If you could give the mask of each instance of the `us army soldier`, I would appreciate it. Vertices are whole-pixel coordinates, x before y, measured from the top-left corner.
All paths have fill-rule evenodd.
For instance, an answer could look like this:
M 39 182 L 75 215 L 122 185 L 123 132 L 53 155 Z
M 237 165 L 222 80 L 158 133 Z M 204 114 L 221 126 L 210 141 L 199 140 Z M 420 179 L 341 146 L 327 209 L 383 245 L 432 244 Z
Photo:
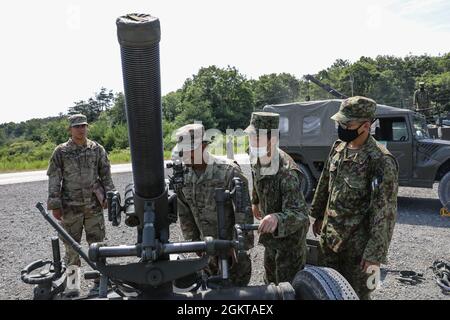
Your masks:
M 47 173 L 49 180 L 48 210 L 53 210 L 54 217 L 61 222 L 65 229 L 77 242 L 81 241 L 83 228 L 85 229 L 86 239 L 89 244 L 103 241 L 105 237 L 105 228 L 103 210 L 106 206 L 105 192 L 115 190 L 110 171 L 110 164 L 105 149 L 97 142 L 87 139 L 87 129 L 88 125 L 86 116 L 78 113 L 69 117 L 71 139 L 66 142 L 57 146 L 51 157 Z M 66 252 L 66 264 L 80 266 L 80 258 L 70 245 L 65 244 Z
M 313 225 L 314 235 L 320 234 L 320 252 L 319 259 L 321 264 L 336 269 L 347 279 L 361 299 L 369 299 L 374 287 L 370 280 L 372 272 L 377 272 L 381 263 L 385 263 L 396 219 L 398 183 L 398 168 L 396 160 L 386 148 L 375 140 L 370 134 L 371 122 L 375 118 L 376 104 L 374 100 L 359 96 L 354 96 L 343 101 L 338 112 L 330 118 L 338 123 L 338 139 L 333 146 L 318 183 L 312 204 L 311 215 L 316 219 Z
M 253 223 L 253 219 L 250 209 L 250 199 L 248 189 L 248 181 L 243 174 L 237 162 L 226 159 L 220 159 L 207 152 L 207 146 L 209 142 L 205 137 L 203 124 L 189 124 L 178 129 L 175 134 L 178 142 L 175 148 L 176 152 L 181 152 L 184 163 L 190 168 L 185 176 L 185 185 L 178 194 L 177 206 L 181 229 L 185 240 L 197 241 L 209 236 L 218 239 L 218 226 L 216 204 L 214 197 L 216 187 L 232 190 L 232 181 L 234 177 L 239 177 L 242 181 L 245 192 L 247 207 L 246 213 L 235 212 L 230 201 L 225 206 L 225 228 L 227 241 L 232 239 L 234 224 Z M 247 286 L 251 276 L 251 261 L 248 254 L 237 262 L 231 255 L 229 259 L 230 271 L 230 281 L 237 286 Z M 211 257 L 206 271 L 212 275 L 217 275 L 219 271 L 217 257 Z M 249 233 L 245 239 L 245 249 L 252 249 L 254 240 L 253 234 Z
M 252 165 L 253 186 L 252 197 L 252 210 L 255 217 L 261 221 L 258 231 L 260 235 L 259 242 L 265 246 L 264 256 L 265 282 L 270 283 L 291 282 L 298 271 L 304 267 L 306 260 L 306 236 L 309 226 L 309 209 L 300 190 L 302 175 L 297 165 L 290 156 L 278 148 L 278 138 L 279 115 L 274 113 L 262 112 L 253 112 L 251 118 L 250 124 L 244 131 L 249 134 L 250 149 L 250 158 Z

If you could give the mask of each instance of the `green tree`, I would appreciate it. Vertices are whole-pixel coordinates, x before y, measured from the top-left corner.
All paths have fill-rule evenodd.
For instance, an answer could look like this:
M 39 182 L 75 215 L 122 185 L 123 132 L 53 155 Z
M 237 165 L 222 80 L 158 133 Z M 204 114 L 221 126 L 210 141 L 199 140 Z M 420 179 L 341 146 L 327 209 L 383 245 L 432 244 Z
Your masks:
M 69 123 L 66 117 L 60 117 L 60 119 L 55 120 L 49 123 L 46 127 L 46 140 L 52 142 L 56 145 L 58 145 L 66 141 L 67 141 L 70 136 L 70 134 L 68 130 L 69 126 Z
M 427 89 L 429 92 L 431 100 L 434 106 L 436 106 L 438 112 L 444 113 L 448 113 L 450 110 L 450 71 L 446 72 L 436 75 L 430 75 L 421 79 L 427 84 Z
M 182 88 L 181 113 L 176 119 L 191 122 L 195 120 L 200 120 L 205 121 L 205 126 L 212 124 L 217 124 L 216 128 L 223 131 L 227 128 L 241 128 L 247 124 L 254 105 L 253 93 L 250 86 L 249 82 L 244 75 L 240 74 L 236 68 L 229 66 L 225 69 L 215 66 L 211 66 L 206 68 L 201 68 L 197 74 L 192 77 L 192 79 L 187 79 Z M 192 115 L 198 117 L 193 119 Z
M 124 94 L 120 92 L 116 94 L 113 106 L 108 110 L 108 114 L 110 117 L 113 124 L 121 124 L 126 123 L 125 103 L 125 99 Z
M 4 128 L 0 127 L 0 147 L 4 145 L 7 141 L 7 136 L 5 131 L 7 131 Z
M 87 101 L 81 100 L 74 102 L 74 106 L 70 107 L 68 111 L 69 115 L 80 113 L 86 115 L 88 122 L 93 122 L 97 120 L 102 112 L 109 110 L 112 105 L 114 101 L 114 95 L 111 89 L 108 93 L 105 88 L 102 87 L 98 93 L 95 93 L 94 97 L 90 97 Z
M 102 87 L 98 93 L 95 93 L 95 100 L 101 112 L 109 110 L 113 105 L 115 101 L 115 96 L 112 90 L 107 91 L 107 89 L 103 87 Z
M 276 104 L 294 102 L 298 100 L 300 92 L 300 81 L 293 75 L 286 73 L 277 74 L 274 73 L 260 76 L 258 80 L 252 82 L 252 89 L 254 93 L 256 108 L 262 107 L 267 104 Z
M 182 112 L 182 92 L 180 88 L 179 90 L 172 92 L 169 93 L 162 97 L 162 112 L 163 118 L 167 120 L 168 121 L 174 121 L 176 117 L 176 116 Z
M 107 151 L 111 151 L 115 149 L 124 149 L 129 147 L 128 140 L 128 135 L 127 126 L 124 124 L 120 124 L 112 127 L 108 127 L 105 131 L 104 136 L 102 139 L 103 145 Z
M 89 130 L 88 137 L 93 140 L 105 146 L 105 140 L 106 134 L 111 126 L 110 120 L 109 119 L 106 114 L 102 114 L 97 121 L 96 121 L 89 126 Z M 107 150 L 110 151 L 111 149 Z
M 212 113 L 212 109 L 208 102 L 209 101 L 199 101 L 195 104 L 188 101 L 182 102 L 182 112 L 175 117 L 175 122 L 178 127 L 191 123 L 195 121 L 201 121 L 205 128 L 217 128 L 217 123 Z

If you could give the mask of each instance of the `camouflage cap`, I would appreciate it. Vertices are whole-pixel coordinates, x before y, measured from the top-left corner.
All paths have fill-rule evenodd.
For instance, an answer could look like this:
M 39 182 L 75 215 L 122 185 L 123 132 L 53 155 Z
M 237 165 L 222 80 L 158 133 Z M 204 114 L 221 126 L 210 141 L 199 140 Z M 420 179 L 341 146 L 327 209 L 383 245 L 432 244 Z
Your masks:
M 86 115 L 81 114 L 75 114 L 68 117 L 70 125 L 70 127 L 72 127 L 78 125 L 83 125 L 83 124 L 87 125 L 88 124 Z
M 249 133 L 256 133 L 256 130 L 263 129 L 267 130 L 278 129 L 279 127 L 279 114 L 275 113 L 267 112 L 253 112 L 251 116 L 250 124 L 244 131 L 244 132 Z
M 331 119 L 339 122 L 360 121 L 375 118 L 377 104 L 374 100 L 361 96 L 355 96 L 343 100 L 341 104 L 338 112 L 331 117 Z
M 189 124 L 181 127 L 175 131 L 175 135 L 177 142 L 175 149 L 178 150 L 190 151 L 194 150 L 200 146 L 204 140 L 204 134 L 205 132 L 203 124 L 195 123 L 193 124 Z

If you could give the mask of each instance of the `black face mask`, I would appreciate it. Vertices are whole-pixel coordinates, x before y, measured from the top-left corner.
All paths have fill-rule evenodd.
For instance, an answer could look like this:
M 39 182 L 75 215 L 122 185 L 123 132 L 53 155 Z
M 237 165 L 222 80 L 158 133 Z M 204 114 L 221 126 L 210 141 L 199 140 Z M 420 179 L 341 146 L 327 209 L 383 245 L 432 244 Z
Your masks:
M 363 132 L 359 133 L 358 134 L 358 129 L 365 123 L 362 123 L 358 128 L 354 129 L 345 129 L 338 125 L 338 135 L 339 139 L 345 142 L 350 142 L 354 140 L 360 136 Z

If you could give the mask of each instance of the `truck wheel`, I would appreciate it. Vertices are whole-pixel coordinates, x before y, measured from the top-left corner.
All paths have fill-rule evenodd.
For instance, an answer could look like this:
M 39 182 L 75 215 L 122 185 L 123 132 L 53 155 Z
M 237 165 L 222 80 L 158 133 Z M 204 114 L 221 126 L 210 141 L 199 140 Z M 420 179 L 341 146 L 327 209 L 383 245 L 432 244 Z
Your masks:
M 450 172 L 447 172 L 442 178 L 439 183 L 438 189 L 438 193 L 440 201 L 442 205 L 442 206 L 447 208 L 447 210 L 450 210 Z
M 302 180 L 300 188 L 303 194 L 305 199 L 308 200 L 313 197 L 313 191 L 315 180 L 310 171 L 306 166 L 301 163 L 297 163 L 301 172 L 302 172 L 304 178 Z
M 332 268 L 311 266 L 306 266 L 303 270 L 299 271 L 294 278 L 292 285 L 296 293 L 296 300 L 360 300 L 354 290 L 345 278 L 338 272 Z

